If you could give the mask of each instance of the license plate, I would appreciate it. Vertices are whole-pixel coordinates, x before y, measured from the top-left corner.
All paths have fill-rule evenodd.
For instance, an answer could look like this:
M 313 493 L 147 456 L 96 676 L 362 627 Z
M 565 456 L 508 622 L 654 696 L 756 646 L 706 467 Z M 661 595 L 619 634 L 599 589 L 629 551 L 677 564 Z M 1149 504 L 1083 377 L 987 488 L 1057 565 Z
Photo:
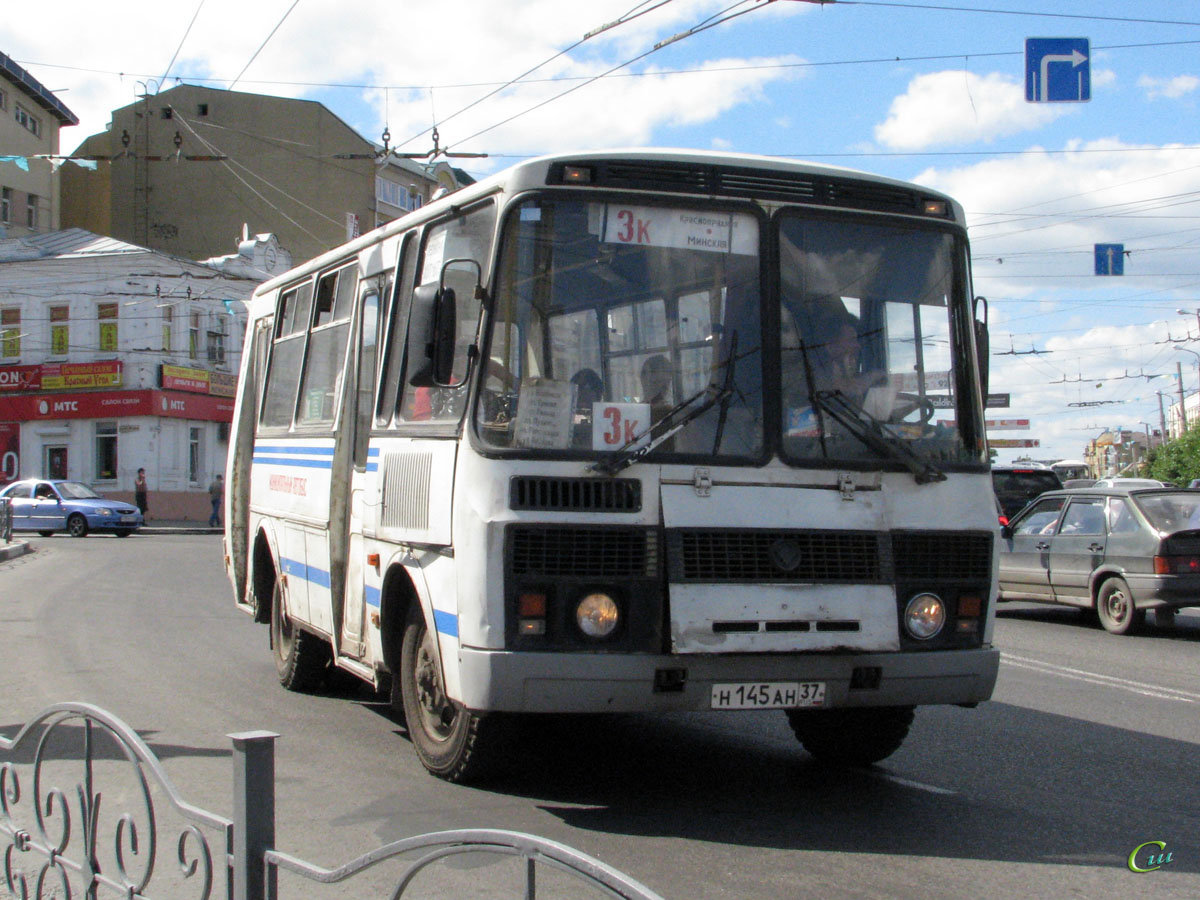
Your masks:
M 136 516 L 132 515 L 127 515 L 119 517 L 122 523 L 132 523 L 136 521 Z
M 711 709 L 760 709 L 818 707 L 824 704 L 825 682 L 785 682 L 781 683 L 720 683 L 712 685 Z

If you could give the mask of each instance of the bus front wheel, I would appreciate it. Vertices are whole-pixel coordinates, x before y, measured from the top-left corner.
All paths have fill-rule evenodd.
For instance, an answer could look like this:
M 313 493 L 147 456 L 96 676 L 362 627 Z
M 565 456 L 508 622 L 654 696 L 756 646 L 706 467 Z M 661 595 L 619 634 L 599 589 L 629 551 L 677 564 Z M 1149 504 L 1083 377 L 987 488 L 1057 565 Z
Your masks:
M 271 640 L 272 651 L 279 681 L 287 689 L 293 691 L 310 691 L 319 686 L 329 662 L 328 645 L 315 635 L 304 631 L 294 624 L 287 615 L 283 602 L 283 588 L 277 572 L 272 589 Z
M 504 754 L 508 728 L 501 714 L 474 714 L 446 696 L 435 644 L 436 634 L 430 633 L 419 605 L 413 604 L 406 622 L 401 649 L 400 688 L 405 719 L 410 738 L 422 763 L 431 774 L 456 783 L 473 781 L 495 772 Z
M 805 750 L 822 762 L 838 765 L 864 766 L 873 764 L 889 756 L 899 748 L 907 735 L 914 717 L 914 708 L 910 706 L 897 707 L 863 707 L 824 709 L 799 709 L 786 711 L 790 726 Z

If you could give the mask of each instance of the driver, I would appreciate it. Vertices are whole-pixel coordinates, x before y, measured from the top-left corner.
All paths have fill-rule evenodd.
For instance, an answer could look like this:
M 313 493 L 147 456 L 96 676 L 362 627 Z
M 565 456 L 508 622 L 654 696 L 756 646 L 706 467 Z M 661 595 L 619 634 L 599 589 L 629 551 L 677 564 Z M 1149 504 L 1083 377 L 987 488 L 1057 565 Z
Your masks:
M 808 343 L 814 380 L 818 390 L 838 391 L 851 403 L 861 407 L 870 388 L 888 384 L 887 374 L 881 370 L 860 371 L 861 351 L 857 318 L 847 312 L 832 317 L 818 325 L 816 339 Z

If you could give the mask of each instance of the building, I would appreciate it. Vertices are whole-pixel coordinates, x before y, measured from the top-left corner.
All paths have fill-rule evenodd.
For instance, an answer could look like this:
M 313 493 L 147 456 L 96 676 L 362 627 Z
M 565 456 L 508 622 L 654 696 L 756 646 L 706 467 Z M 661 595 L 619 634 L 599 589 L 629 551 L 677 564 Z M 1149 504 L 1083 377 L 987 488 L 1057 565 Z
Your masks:
M 58 180 L 55 175 L 56 164 L 49 157 L 59 154 L 60 127 L 78 124 L 78 119 L 68 108 L 26 71 L 5 54 L 0 53 L 0 237 L 16 237 L 58 230 L 60 219 Z
M 246 316 L 243 303 L 262 280 L 291 268 L 291 258 L 271 235 L 245 236 L 235 253 L 201 264 L 77 229 L 0 241 L 0 483 L 35 475 L 83 481 L 105 496 L 131 500 L 135 471 L 145 467 L 151 492 L 151 518 L 206 519 L 210 511 L 205 490 L 215 473 L 223 472 Z
M 440 187 L 457 188 L 462 174 L 443 163 L 430 167 L 386 155 L 318 102 L 182 84 L 116 110 L 106 132 L 85 138 L 73 155 L 96 161 L 95 171 L 72 166 L 63 169 L 63 224 L 190 259 L 206 259 L 224 251 L 229 237 L 248 225 L 252 231 L 271 231 L 300 263 L 425 203 Z
M 1087 465 L 1096 478 L 1138 475 L 1138 468 L 1145 460 L 1151 449 L 1160 445 L 1163 439 L 1160 430 L 1134 430 L 1119 427 L 1106 430 L 1087 443 L 1084 454 Z

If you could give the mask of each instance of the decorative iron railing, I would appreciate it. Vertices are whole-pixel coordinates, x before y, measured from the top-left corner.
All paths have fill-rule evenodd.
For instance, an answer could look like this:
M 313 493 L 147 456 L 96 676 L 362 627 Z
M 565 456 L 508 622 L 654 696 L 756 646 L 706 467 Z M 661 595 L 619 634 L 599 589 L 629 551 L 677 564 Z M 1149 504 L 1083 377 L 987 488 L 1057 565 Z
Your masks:
M 576 896 L 587 886 L 593 895 L 626 900 L 661 900 L 659 895 L 602 862 L 562 844 L 521 833 L 500 830 L 470 829 L 427 834 L 391 842 L 335 868 L 324 868 L 275 849 L 274 732 L 233 733 L 234 813 L 229 819 L 187 803 L 172 784 L 156 754 L 130 726 L 103 709 L 84 703 L 59 703 L 42 711 L 10 738 L 0 737 L 0 846 L 3 850 L 4 888 L 17 900 L 116 897 L 143 900 L 153 897 L 246 900 L 278 900 L 286 895 L 281 876 L 308 884 L 340 885 L 387 861 L 399 867 L 399 873 L 368 888 L 356 882 L 355 898 L 383 890 L 393 900 L 411 897 L 434 881 L 435 896 L 462 895 L 464 890 L 438 890 L 436 865 L 471 853 L 517 861 L 523 897 L 537 898 L 540 885 L 566 891 L 539 896 Z M 171 837 L 175 866 L 160 860 L 160 846 Z M 475 884 L 470 896 L 486 896 L 486 885 Z M 469 877 L 460 866 L 455 877 Z M 307 887 L 298 896 L 312 897 Z

